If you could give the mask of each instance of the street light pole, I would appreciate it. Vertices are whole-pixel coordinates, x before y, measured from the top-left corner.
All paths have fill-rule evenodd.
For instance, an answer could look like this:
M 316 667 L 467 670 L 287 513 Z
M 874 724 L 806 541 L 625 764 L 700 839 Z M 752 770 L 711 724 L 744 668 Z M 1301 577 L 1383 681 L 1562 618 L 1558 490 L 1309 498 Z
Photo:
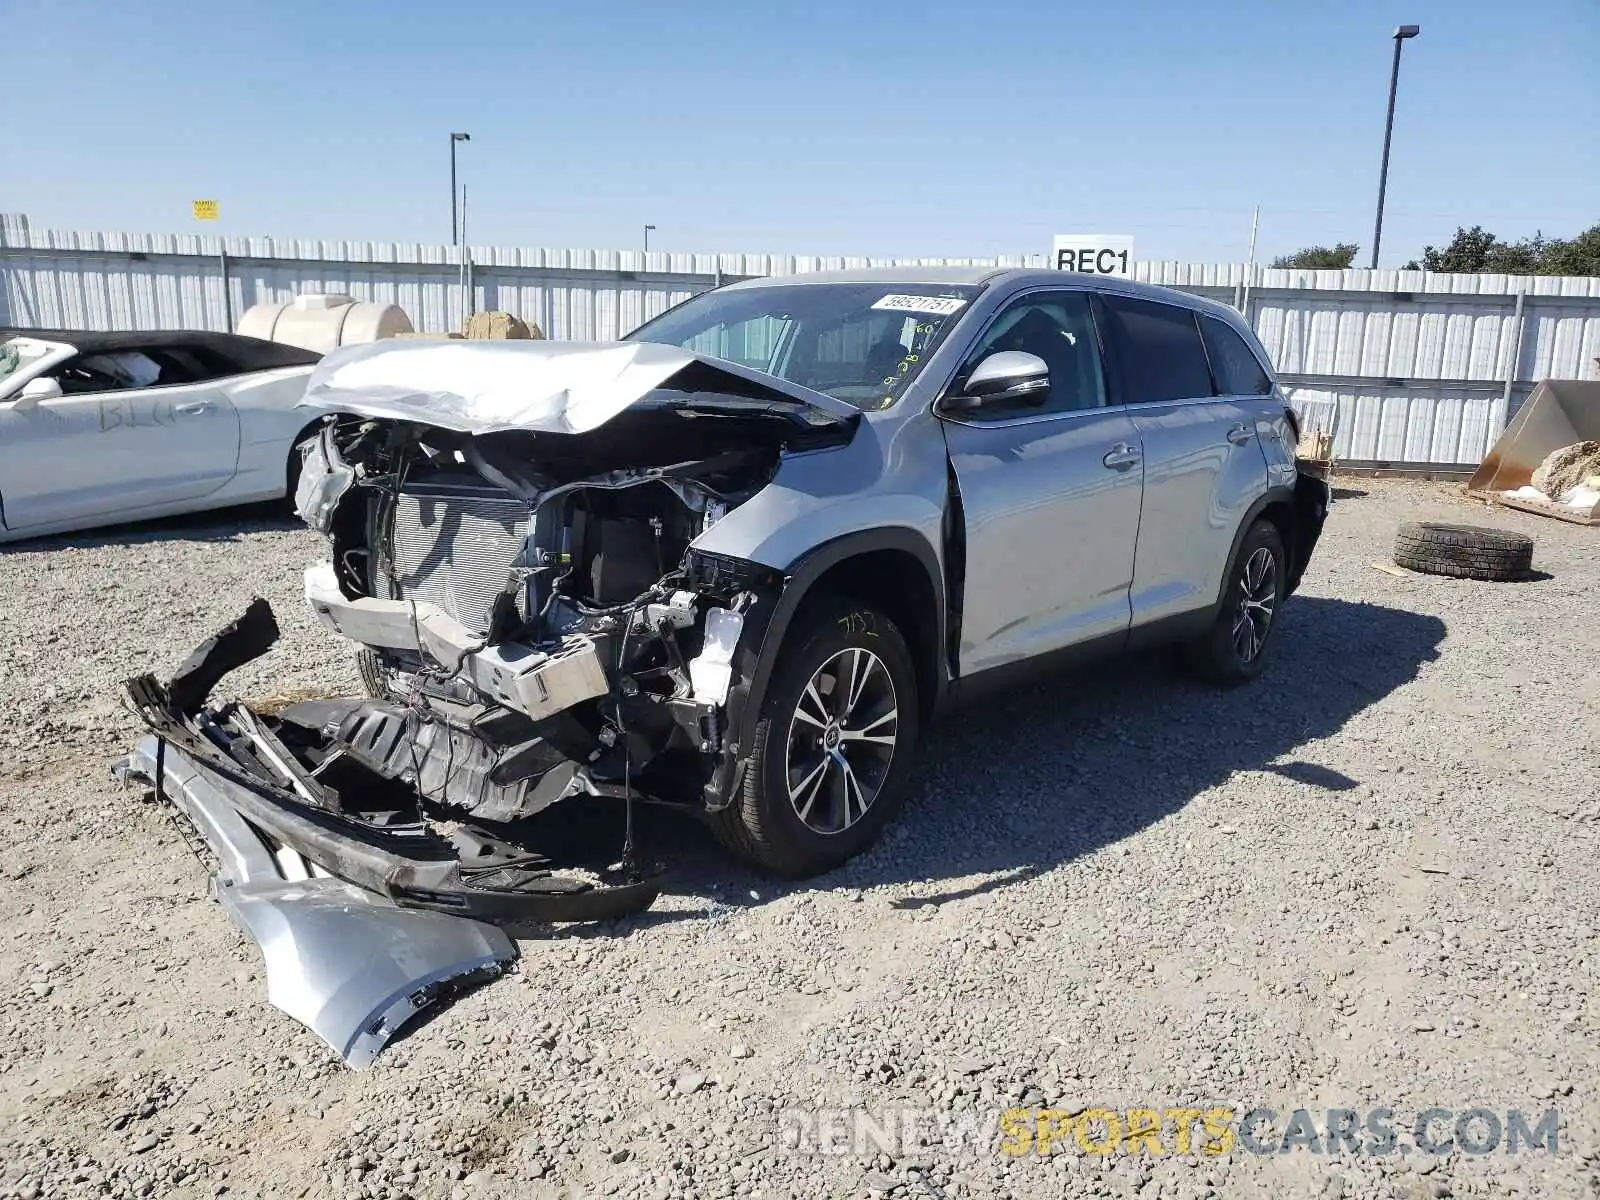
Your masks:
M 1376 269 L 1378 262 L 1392 131 L 1396 99 L 1398 75 L 1403 42 L 1418 35 L 1421 27 L 1414 25 L 1404 25 L 1396 28 L 1393 35 L 1394 47 L 1380 175 L 1370 267 Z
M 656 230 L 657 227 L 653 224 L 645 224 L 643 227 L 643 249 L 647 255 L 649 251 L 649 236 L 651 232 Z
M 452 245 L 459 245 L 457 170 L 456 147 L 458 142 L 471 140 L 469 134 L 464 132 L 451 132 L 450 137 L 450 176 L 452 199 Z

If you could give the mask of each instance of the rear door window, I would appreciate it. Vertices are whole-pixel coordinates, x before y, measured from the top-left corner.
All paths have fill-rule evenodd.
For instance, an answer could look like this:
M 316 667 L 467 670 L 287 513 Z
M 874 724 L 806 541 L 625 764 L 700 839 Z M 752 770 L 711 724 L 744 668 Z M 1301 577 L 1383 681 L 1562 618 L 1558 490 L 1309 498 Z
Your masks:
M 1152 403 L 1211 397 L 1214 393 L 1210 369 L 1194 311 L 1177 306 L 1105 294 L 1102 298 L 1106 319 L 1110 356 L 1115 365 L 1125 404 Z
M 1202 317 L 1199 322 L 1219 393 L 1234 396 L 1261 396 L 1271 393 L 1273 383 L 1270 375 L 1242 337 L 1225 323 L 1212 317 Z

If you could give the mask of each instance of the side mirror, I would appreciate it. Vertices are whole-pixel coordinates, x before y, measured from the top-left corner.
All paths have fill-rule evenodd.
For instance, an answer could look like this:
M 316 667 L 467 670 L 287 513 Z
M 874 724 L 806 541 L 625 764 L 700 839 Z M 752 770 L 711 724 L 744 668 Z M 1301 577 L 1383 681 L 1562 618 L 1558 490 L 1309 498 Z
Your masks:
M 28 381 L 22 388 L 13 404 L 13 412 L 27 412 L 36 407 L 40 401 L 61 396 L 64 393 L 59 381 L 51 377 L 39 377 Z
M 1049 370 L 1044 360 L 1030 353 L 1019 351 L 999 351 L 984 358 L 971 373 L 961 394 L 946 398 L 942 406 L 951 411 L 968 411 L 1002 403 L 1023 402 L 1037 405 L 1044 403 L 1050 388 Z

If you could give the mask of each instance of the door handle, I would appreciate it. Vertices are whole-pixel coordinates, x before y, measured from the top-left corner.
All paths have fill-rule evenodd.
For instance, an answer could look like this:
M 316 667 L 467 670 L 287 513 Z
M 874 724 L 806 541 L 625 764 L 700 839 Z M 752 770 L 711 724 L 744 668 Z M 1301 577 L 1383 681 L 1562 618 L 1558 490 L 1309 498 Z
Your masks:
M 197 415 L 211 411 L 214 406 L 210 400 L 199 400 L 174 406 L 174 412 L 184 415 Z
M 1108 468 L 1120 471 L 1126 471 L 1138 465 L 1142 460 L 1142 452 L 1126 443 L 1120 443 L 1115 444 L 1102 460 L 1104 465 Z
M 1226 435 L 1227 441 L 1234 445 L 1244 445 L 1252 439 L 1253 433 L 1252 429 L 1244 424 L 1237 424 L 1230 428 Z

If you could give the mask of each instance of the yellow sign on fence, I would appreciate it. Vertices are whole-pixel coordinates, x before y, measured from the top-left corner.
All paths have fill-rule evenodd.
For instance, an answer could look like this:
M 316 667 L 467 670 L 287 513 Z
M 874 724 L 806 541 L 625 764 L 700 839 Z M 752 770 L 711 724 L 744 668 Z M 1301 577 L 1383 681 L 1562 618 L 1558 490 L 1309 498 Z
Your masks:
M 213 221 L 219 219 L 219 201 L 212 199 L 193 200 L 192 207 L 194 219 L 202 221 Z

